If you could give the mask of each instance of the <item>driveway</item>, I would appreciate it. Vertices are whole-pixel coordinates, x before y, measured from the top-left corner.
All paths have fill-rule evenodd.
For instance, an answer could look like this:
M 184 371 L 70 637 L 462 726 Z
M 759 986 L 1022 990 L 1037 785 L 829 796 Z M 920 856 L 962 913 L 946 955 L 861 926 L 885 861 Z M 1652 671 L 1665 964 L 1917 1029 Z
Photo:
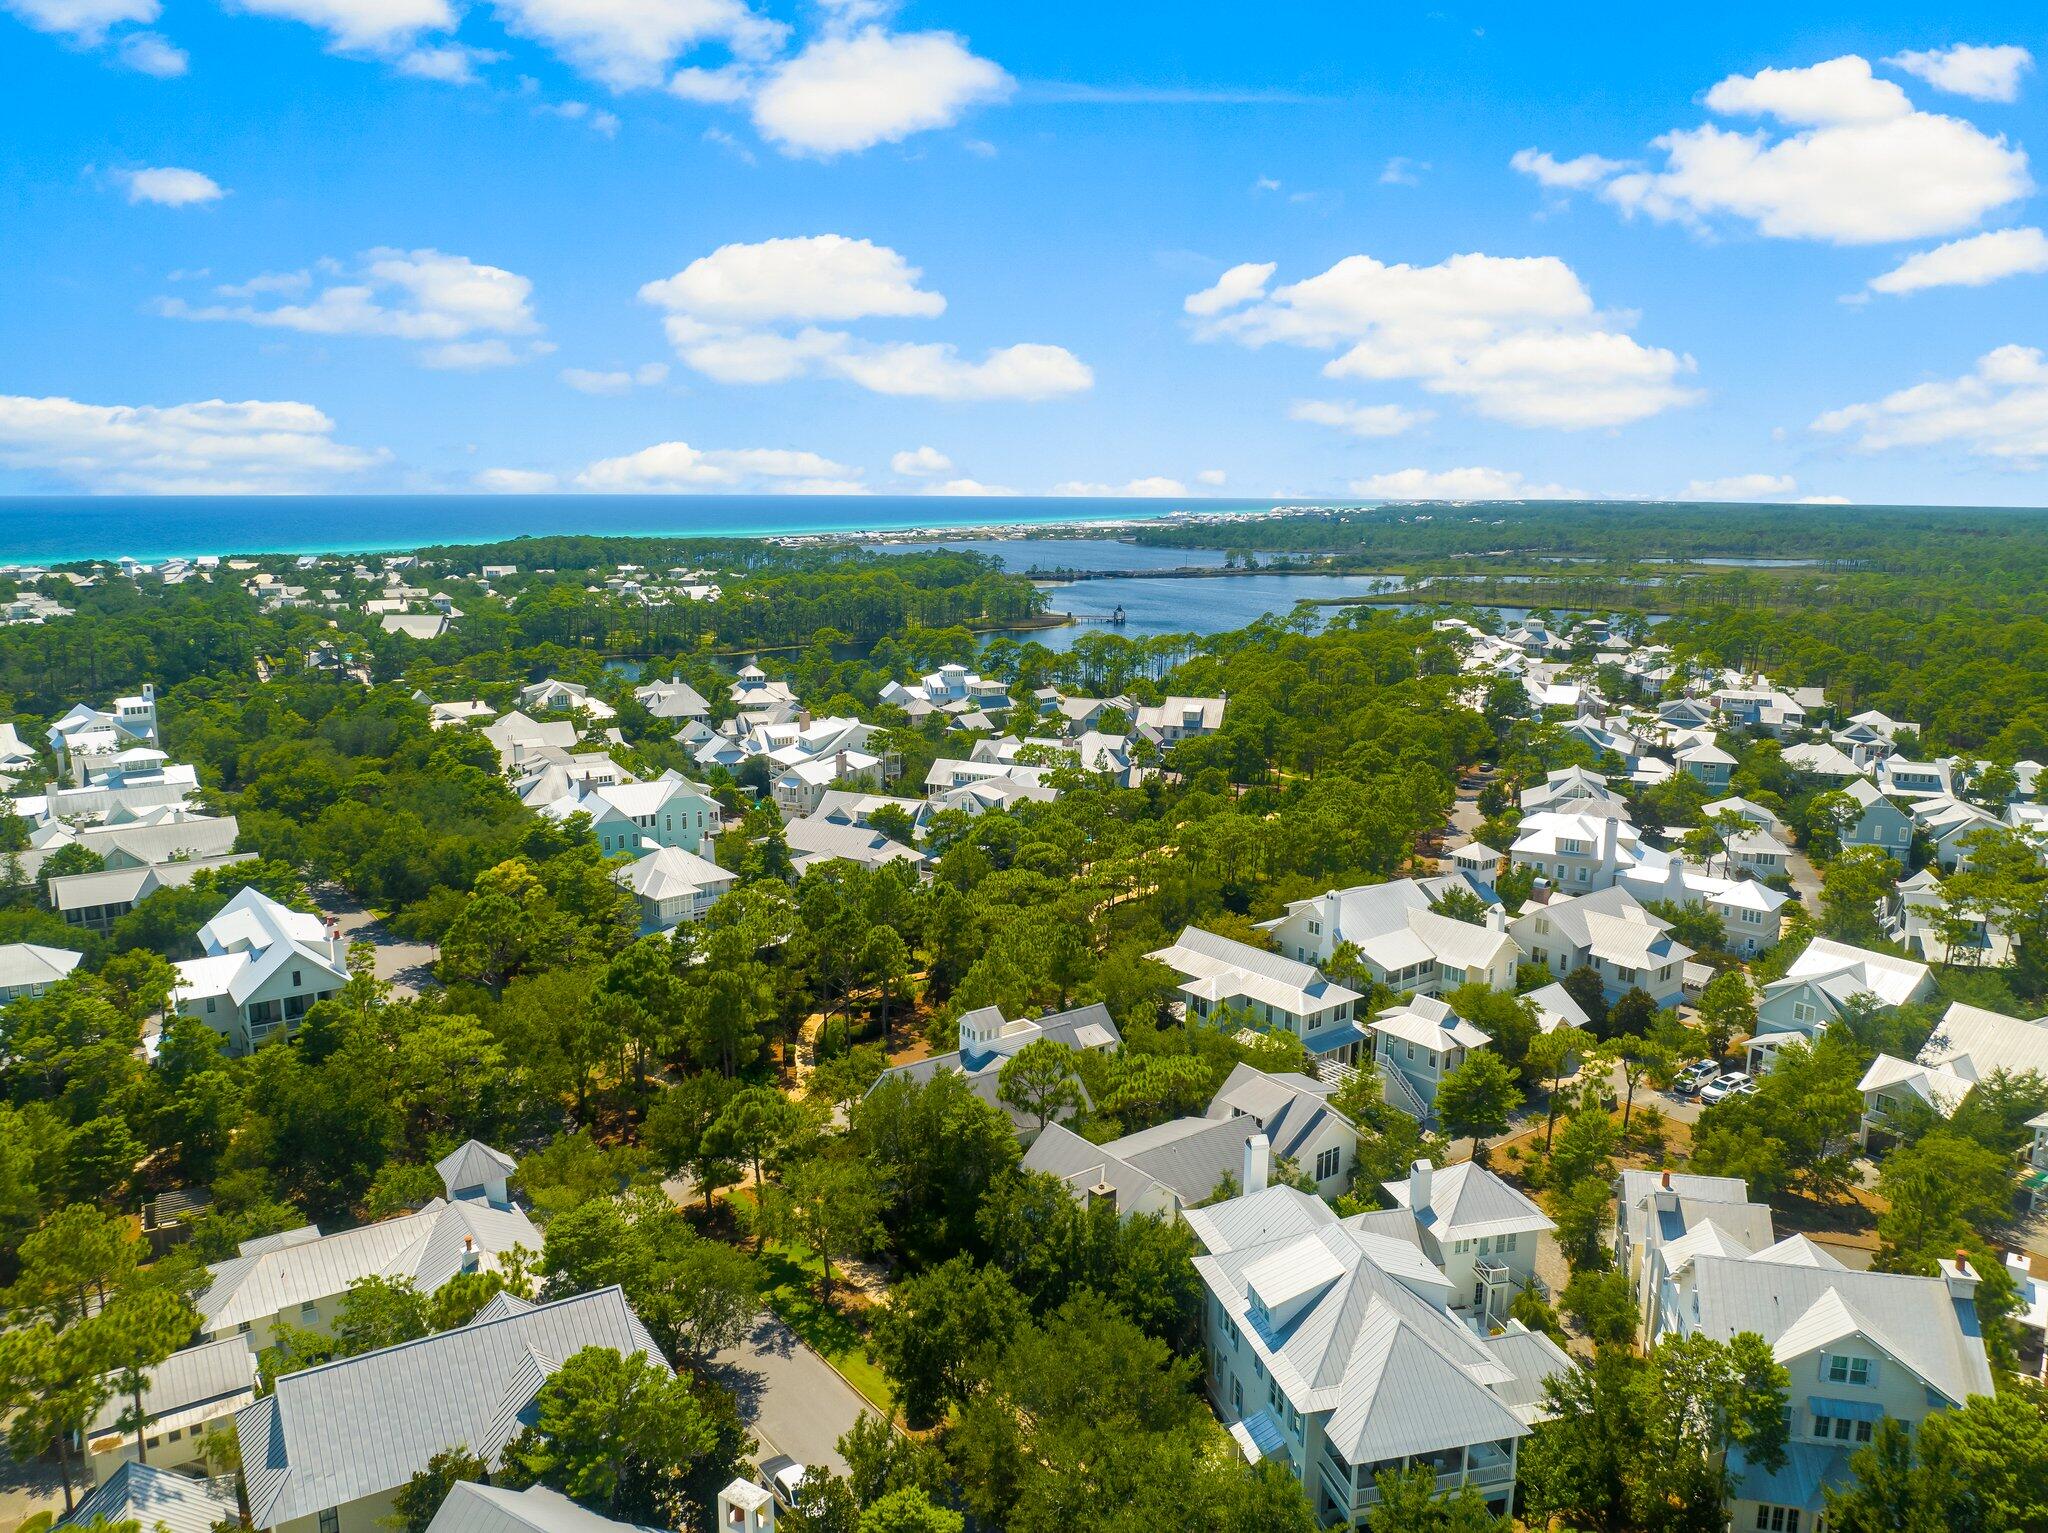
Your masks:
M 413 998 L 430 979 L 439 952 L 432 944 L 407 940 L 394 933 L 345 888 L 338 884 L 322 883 L 312 889 L 317 908 L 334 917 L 345 945 L 368 940 L 375 949 L 374 974 L 391 985 L 394 998 Z
M 863 1414 L 874 1414 L 859 1394 L 819 1356 L 770 1313 L 763 1312 L 752 1333 L 737 1346 L 718 1353 L 714 1368 L 738 1395 L 741 1415 L 760 1442 L 760 1456 L 783 1454 L 807 1466 L 821 1466 L 843 1476 L 848 1469 L 835 1444 Z

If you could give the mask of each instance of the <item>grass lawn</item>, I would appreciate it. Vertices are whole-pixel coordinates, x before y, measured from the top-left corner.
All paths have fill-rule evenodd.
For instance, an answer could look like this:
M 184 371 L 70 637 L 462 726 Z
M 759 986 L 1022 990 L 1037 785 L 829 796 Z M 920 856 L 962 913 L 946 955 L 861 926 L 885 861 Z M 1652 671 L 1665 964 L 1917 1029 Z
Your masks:
M 856 1322 L 835 1305 L 821 1304 L 818 1297 L 820 1265 L 814 1252 L 797 1241 L 764 1240 L 758 1253 L 766 1281 L 765 1299 L 769 1307 L 801 1339 L 828 1360 L 858 1392 L 892 1420 L 895 1415 L 893 1392 L 885 1375 L 866 1355 L 864 1332 Z M 752 1202 L 742 1193 L 734 1193 L 732 1202 Z M 843 1292 L 835 1286 L 835 1300 Z

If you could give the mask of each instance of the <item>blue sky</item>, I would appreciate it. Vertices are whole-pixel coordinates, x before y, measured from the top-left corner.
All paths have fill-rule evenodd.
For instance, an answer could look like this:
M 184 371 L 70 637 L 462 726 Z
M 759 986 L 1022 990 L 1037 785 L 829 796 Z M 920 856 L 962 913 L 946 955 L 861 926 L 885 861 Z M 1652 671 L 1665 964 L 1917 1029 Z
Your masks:
M 1582 7 L 1568 28 L 1528 6 L 1122 5 L 785 4 L 774 0 L 0 0 L 0 491 L 573 490 L 1116 491 L 1294 497 L 1541 494 L 2048 504 L 2048 214 L 2038 194 L 2048 27 L 2038 5 L 1886 6 Z

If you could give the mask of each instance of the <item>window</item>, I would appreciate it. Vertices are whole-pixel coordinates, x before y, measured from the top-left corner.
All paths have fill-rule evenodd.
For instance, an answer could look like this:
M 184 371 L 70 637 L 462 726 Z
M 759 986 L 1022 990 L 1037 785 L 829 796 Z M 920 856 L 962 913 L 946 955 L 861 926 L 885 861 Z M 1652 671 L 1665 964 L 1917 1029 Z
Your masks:
M 1871 1359 L 1864 1357 L 1854 1357 L 1843 1355 L 1830 1355 L 1827 1361 L 1829 1382 L 1868 1385 L 1871 1380 Z
M 303 974 L 302 970 L 296 968 L 292 970 L 292 986 L 296 989 L 302 987 L 303 981 Z
M 1793 1007 L 1793 1018 L 1796 1023 L 1807 1023 L 1814 1020 L 1815 1008 L 1810 1003 L 1802 1002 L 1796 1002 Z
M 1270 1380 L 1269 1384 L 1268 1399 L 1270 1408 L 1278 1420 L 1284 1413 L 1286 1408 L 1283 1395 L 1276 1380 Z
M 1496 1238 L 1496 1250 L 1503 1253 L 1512 1251 L 1516 1249 L 1518 1238 L 1517 1233 L 1510 1233 Z
M 300 1317 L 302 1322 L 311 1322 L 317 1320 L 318 1314 L 318 1306 L 317 1301 L 309 1301 L 301 1302 L 300 1309 Z
M 339 1523 L 338 1508 L 327 1508 L 320 1512 L 318 1518 L 318 1533 L 339 1533 Z
M 1330 1147 L 1319 1154 L 1315 1163 L 1315 1180 L 1319 1182 L 1327 1181 L 1338 1174 L 1341 1157 L 1340 1147 Z
M 1799 1533 L 1801 1512 L 1796 1508 L 1759 1503 L 1755 1527 L 1763 1533 Z

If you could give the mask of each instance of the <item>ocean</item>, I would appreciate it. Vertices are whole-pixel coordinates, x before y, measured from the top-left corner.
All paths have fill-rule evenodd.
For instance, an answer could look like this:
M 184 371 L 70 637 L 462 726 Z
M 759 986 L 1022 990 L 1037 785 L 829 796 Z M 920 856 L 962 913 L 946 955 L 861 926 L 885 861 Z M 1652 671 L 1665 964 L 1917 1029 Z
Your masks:
M 1156 518 L 1179 509 L 1203 513 L 1269 511 L 1275 501 L 901 496 L 396 496 L 0 497 L 0 563 L 45 563 L 126 556 L 144 560 L 203 554 L 370 552 L 448 543 L 490 542 L 525 535 L 577 534 L 750 536 L 1032 526 Z

